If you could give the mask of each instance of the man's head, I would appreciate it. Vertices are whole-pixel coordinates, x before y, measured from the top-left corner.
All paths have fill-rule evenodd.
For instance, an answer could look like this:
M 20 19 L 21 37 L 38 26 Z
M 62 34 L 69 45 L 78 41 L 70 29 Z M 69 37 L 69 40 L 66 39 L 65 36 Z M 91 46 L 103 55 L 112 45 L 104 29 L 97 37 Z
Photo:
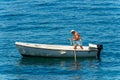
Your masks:
M 71 33 L 74 34 L 75 32 L 75 30 L 71 30 Z

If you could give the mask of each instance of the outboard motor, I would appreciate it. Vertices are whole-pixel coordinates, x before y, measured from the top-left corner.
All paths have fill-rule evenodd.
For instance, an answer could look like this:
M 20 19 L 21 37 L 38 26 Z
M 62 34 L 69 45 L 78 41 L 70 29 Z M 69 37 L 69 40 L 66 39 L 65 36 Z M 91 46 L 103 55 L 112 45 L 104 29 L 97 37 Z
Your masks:
M 103 45 L 99 44 L 97 44 L 98 53 L 97 54 L 97 58 L 100 59 L 100 53 L 103 48 Z

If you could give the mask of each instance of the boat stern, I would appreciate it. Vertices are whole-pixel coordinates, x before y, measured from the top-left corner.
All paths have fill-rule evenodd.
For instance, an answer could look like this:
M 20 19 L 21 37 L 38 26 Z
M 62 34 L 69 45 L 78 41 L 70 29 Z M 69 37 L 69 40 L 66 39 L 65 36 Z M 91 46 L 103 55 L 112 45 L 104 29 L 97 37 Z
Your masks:
M 97 50 L 97 58 L 100 59 L 100 55 L 102 48 L 103 50 L 103 45 L 101 44 L 96 44 L 98 45 L 94 44 L 89 44 L 89 49 L 92 50 Z

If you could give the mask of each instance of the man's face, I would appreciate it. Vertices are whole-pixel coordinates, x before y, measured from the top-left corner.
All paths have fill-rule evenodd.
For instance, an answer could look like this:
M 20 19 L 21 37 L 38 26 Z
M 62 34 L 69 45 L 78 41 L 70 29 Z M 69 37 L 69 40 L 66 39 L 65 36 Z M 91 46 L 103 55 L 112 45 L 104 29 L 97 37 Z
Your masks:
M 72 34 L 75 34 L 75 32 L 72 32 Z

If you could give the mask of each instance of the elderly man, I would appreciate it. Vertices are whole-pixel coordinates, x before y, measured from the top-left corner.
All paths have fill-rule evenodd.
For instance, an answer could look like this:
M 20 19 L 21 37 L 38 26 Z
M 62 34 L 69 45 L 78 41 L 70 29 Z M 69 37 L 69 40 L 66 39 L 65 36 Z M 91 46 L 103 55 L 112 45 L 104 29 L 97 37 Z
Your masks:
M 78 45 L 79 47 L 80 45 L 81 50 L 82 48 L 83 50 L 81 37 L 75 30 L 71 30 L 72 35 L 73 33 L 73 38 L 70 39 L 73 41 L 75 41 L 74 48 L 76 50 Z

